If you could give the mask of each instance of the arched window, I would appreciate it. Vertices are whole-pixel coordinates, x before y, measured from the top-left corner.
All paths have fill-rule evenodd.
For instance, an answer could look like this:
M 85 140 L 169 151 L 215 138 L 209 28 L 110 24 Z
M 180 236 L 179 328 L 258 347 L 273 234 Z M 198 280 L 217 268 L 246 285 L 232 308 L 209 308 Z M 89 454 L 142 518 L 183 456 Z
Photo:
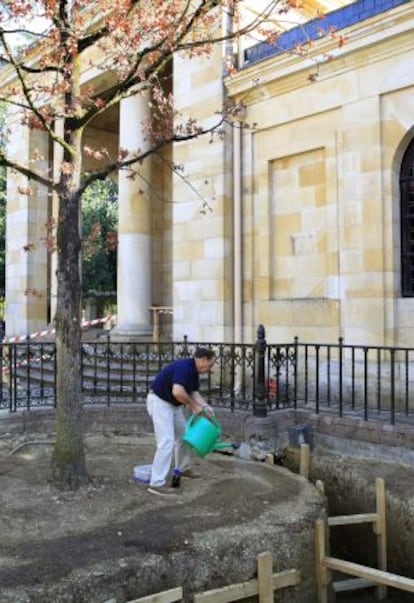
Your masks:
M 401 206 L 401 266 L 402 288 L 402 295 L 408 297 L 414 297 L 414 139 L 406 151 L 402 162 L 400 176 Z

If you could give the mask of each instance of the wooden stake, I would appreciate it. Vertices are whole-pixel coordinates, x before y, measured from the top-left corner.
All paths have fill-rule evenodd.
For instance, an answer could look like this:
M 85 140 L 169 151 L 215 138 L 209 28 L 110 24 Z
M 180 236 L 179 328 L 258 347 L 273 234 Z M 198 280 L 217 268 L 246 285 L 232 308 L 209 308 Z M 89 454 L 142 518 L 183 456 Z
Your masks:
M 299 471 L 300 475 L 308 479 L 309 473 L 310 451 L 309 444 L 302 444 L 300 447 L 300 458 Z
M 324 483 L 320 480 L 316 480 L 315 485 L 315 486 L 321 494 L 324 494 L 325 492 Z
M 272 570 L 273 561 L 271 552 L 267 551 L 266 552 L 260 553 L 257 558 L 258 566 L 258 585 L 259 603 L 273 603 L 274 599 L 273 592 L 273 568 Z
M 376 503 L 378 518 L 377 522 L 376 522 L 374 531 L 377 536 L 377 550 L 378 568 L 383 571 L 387 571 L 387 550 L 386 527 L 386 507 L 385 484 L 383 478 L 376 478 Z M 379 600 L 384 600 L 387 596 L 387 587 L 381 583 L 377 588 L 377 596 Z
M 329 582 L 327 572 L 324 564 L 324 560 L 326 555 L 325 542 L 325 523 L 323 519 L 317 519 L 315 525 L 315 561 L 316 565 L 315 570 L 316 575 L 317 597 L 318 603 L 328 603 L 328 592 L 327 587 Z

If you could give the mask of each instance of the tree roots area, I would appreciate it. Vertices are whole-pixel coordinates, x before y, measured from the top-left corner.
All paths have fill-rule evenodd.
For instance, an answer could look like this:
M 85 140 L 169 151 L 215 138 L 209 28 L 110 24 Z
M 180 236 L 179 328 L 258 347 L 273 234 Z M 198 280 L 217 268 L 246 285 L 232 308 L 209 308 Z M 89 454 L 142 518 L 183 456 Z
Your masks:
M 153 436 L 98 435 L 87 438 L 85 443 L 88 473 L 91 479 L 90 483 L 74 491 L 59 491 L 51 481 L 52 473 L 51 463 L 54 437 L 36 436 L 19 437 L 14 434 L 3 434 L 0 440 L 0 535 L 0 603 L 42 603 L 46 601 L 69 602 L 92 600 L 105 601 L 111 599 L 111 588 L 105 596 L 105 577 L 127 566 L 128 549 L 135 548 L 130 535 L 136 533 L 134 523 L 137 507 L 161 504 L 165 501 L 154 500 L 145 485 L 132 479 L 134 465 L 151 462 L 154 446 Z M 90 590 L 95 588 L 103 591 L 95 598 Z M 142 534 L 143 546 L 148 535 Z M 84 581 L 88 596 L 83 590 Z

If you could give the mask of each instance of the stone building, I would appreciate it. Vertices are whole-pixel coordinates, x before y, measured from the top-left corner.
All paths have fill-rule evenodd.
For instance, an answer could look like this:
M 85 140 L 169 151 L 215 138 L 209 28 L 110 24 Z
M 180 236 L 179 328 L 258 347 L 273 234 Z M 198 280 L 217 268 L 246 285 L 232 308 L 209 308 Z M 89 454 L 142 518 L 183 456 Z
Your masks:
M 153 306 L 173 307 L 173 337 L 178 340 L 185 336 L 198 341 L 254 341 L 258 323 L 266 325 L 267 341 L 291 341 L 296 334 L 303 341 L 335 342 L 339 336 L 353 344 L 414 346 L 414 226 L 412 210 L 414 198 L 414 2 L 405 0 L 358 0 L 354 2 L 303 2 L 301 25 L 287 29 L 275 45 L 244 39 L 229 50 L 236 57 L 237 71 L 223 75 L 223 56 L 230 48 L 217 48 L 209 59 L 174 58 L 171 80 L 178 111 L 212 124 L 226 96 L 244 103 L 246 127 L 226 127 L 222 136 L 172 145 L 145 165 L 147 186 L 141 186 L 119 173 L 118 311 L 113 337 L 150 336 Z M 16 194 L 16 187 L 25 184 L 23 176 L 8 176 L 6 312 L 7 336 L 30 332 L 43 328 L 53 320 L 55 293 L 53 259 L 40 244 L 26 253 L 27 243 L 44 237 L 44 226 L 54 211 L 54 202 L 40 186 L 29 200 Z M 150 116 L 146 98 L 129 98 L 88 127 L 84 138 L 103 142 L 111 151 L 143 144 L 139 130 L 130 126 Z M 15 122 L 10 152 L 21 158 L 40 147 L 53 167 L 60 159 L 41 132 L 29 132 Z M 324 18 L 308 20 L 317 8 L 332 9 Z M 170 164 L 183 166 L 183 173 L 171 174 Z M 85 81 L 98 76 L 85 73 Z

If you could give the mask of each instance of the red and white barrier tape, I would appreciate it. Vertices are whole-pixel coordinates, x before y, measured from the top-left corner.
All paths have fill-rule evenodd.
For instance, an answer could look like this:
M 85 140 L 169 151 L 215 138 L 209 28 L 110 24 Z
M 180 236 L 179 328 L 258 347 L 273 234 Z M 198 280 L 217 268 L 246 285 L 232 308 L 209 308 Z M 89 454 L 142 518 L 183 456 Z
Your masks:
M 47 330 L 38 331 L 28 335 L 15 336 L 10 338 L 5 337 L 2 343 L 14 343 L 20 341 L 25 341 L 35 339 L 49 335 L 54 334 L 56 331 L 54 327 L 53 329 Z M 102 318 L 99 318 L 82 322 L 81 328 L 84 328 L 104 323 L 111 320 L 116 319 L 116 315 L 108 315 Z
M 31 367 L 36 364 L 49 359 L 51 358 L 51 354 L 44 354 L 42 355 L 34 358 L 26 359 L 20 361 L 13 365 L 12 369 L 8 366 L 6 366 L 2 367 L 2 370 L 3 374 L 9 373 L 11 369 L 12 370 L 20 368 L 24 366 L 29 366 Z

